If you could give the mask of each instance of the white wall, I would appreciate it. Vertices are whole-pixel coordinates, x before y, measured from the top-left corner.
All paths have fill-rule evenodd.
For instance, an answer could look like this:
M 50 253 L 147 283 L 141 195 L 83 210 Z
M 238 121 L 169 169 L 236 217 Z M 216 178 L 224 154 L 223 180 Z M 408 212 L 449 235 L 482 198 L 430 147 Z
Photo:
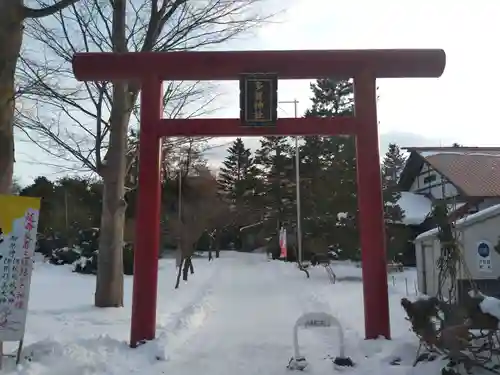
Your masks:
M 434 237 L 430 237 L 422 241 L 418 241 L 416 244 L 417 258 L 417 278 L 420 292 L 429 296 L 437 296 L 439 287 L 439 275 L 438 262 L 441 250 L 439 241 Z M 445 298 L 449 298 L 449 292 L 452 280 L 446 279 L 442 288 L 442 296 Z
M 486 220 L 473 223 L 472 225 L 463 229 L 463 235 L 462 242 L 465 256 L 465 260 L 472 278 L 483 279 L 498 279 L 500 276 L 500 256 L 493 248 L 499 242 L 500 230 L 500 216 L 495 216 Z M 480 241 L 487 241 L 491 246 L 491 258 L 492 268 L 491 272 L 482 272 L 479 270 L 478 263 L 477 246 Z
M 499 241 L 500 233 L 500 212 L 494 216 L 473 222 L 469 225 L 463 226 L 456 230 L 457 240 L 461 247 L 465 268 L 460 267 L 458 271 L 458 279 L 483 279 L 497 280 L 500 276 L 500 255 L 493 249 Z M 437 264 L 440 254 L 440 243 L 435 234 L 415 242 L 417 265 L 417 274 L 420 291 L 430 296 L 436 296 L 438 289 L 438 276 L 439 272 Z M 478 244 L 482 241 L 487 241 L 490 246 L 491 266 L 491 271 L 480 270 L 479 265 L 479 257 L 477 251 Z M 443 290 L 443 296 L 447 297 L 447 291 L 450 285 L 450 281 L 448 279 Z
M 450 198 L 458 195 L 459 193 L 455 187 L 450 183 L 445 181 L 444 177 L 432 168 L 425 163 L 424 164 L 419 174 L 415 179 L 410 189 L 411 193 L 412 192 L 423 194 L 430 194 L 436 199 Z M 437 176 L 433 181 L 426 181 L 426 178 L 430 176 Z

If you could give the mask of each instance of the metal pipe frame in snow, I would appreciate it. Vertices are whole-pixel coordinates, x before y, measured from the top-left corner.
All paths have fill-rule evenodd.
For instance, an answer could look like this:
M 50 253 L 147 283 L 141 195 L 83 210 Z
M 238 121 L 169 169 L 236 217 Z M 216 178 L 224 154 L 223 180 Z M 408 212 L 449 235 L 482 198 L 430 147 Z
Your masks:
M 370 340 L 381 336 L 390 337 L 385 248 L 385 236 L 380 174 L 376 106 L 375 78 L 438 77 L 444 72 L 446 57 L 443 50 L 371 50 L 317 51 L 256 51 L 137 53 L 77 53 L 73 59 L 73 69 L 76 79 L 83 81 L 104 81 L 123 80 L 141 83 L 141 127 L 139 167 L 139 190 L 137 202 L 133 298 L 130 346 L 135 347 L 138 343 L 155 338 L 158 269 L 160 202 L 160 136 L 245 136 L 286 135 L 295 136 L 349 134 L 356 135 L 357 153 L 358 197 L 360 216 L 365 323 L 365 337 Z M 161 119 L 162 107 L 161 81 L 166 80 L 237 80 L 241 74 L 257 72 L 276 73 L 280 79 L 354 78 L 355 96 L 355 118 L 327 118 L 279 119 L 275 127 L 261 128 L 241 127 L 239 119 L 205 119 L 171 120 Z
M 308 327 L 307 323 L 310 321 L 320 321 L 325 323 L 325 326 L 314 327 L 317 328 L 330 328 L 332 327 L 337 328 L 339 347 L 339 357 L 344 358 L 345 356 L 345 347 L 344 332 L 342 326 L 337 318 L 330 314 L 322 312 L 312 312 L 303 314 L 296 322 L 294 326 L 293 333 L 294 359 L 301 358 L 299 342 L 298 339 L 298 332 L 300 327 L 306 328 Z

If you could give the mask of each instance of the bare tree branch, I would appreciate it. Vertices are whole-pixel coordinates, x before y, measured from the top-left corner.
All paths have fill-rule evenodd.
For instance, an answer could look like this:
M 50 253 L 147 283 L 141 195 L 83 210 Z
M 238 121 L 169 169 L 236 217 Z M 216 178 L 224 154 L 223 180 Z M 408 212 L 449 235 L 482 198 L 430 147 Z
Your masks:
M 23 97 L 23 107 L 37 107 L 38 111 L 29 111 L 18 115 L 16 125 L 24 127 L 45 151 L 56 147 L 64 151 L 66 158 L 72 158 L 85 169 L 96 171 L 102 163 L 107 151 L 112 100 L 110 83 L 76 82 L 72 75 L 71 60 L 75 52 L 111 51 L 112 2 L 100 0 L 83 0 L 79 2 L 72 1 L 64 12 L 55 11 L 52 16 L 44 19 L 30 19 L 26 24 L 26 45 L 18 72 L 19 81 L 28 82 L 22 89 Z M 271 14 L 261 14 L 261 6 L 269 0 L 155 0 L 140 2 L 128 0 L 129 11 L 126 24 L 128 50 L 139 51 L 167 51 L 199 49 L 217 45 L 246 32 L 270 20 Z M 199 116 L 210 111 L 218 96 L 213 85 L 197 82 L 170 82 L 165 85 L 165 118 L 187 118 Z M 129 82 L 131 126 L 136 127 L 139 121 L 138 96 L 141 88 L 134 82 Z M 42 0 L 37 1 L 45 9 L 46 5 Z M 43 51 L 44 58 L 40 61 L 40 51 Z
M 38 9 L 34 9 L 24 6 L 23 8 L 24 18 L 40 18 L 50 16 L 58 12 L 62 11 L 62 10 L 78 1 L 79 0 L 62 0 L 57 3 L 50 6 Z

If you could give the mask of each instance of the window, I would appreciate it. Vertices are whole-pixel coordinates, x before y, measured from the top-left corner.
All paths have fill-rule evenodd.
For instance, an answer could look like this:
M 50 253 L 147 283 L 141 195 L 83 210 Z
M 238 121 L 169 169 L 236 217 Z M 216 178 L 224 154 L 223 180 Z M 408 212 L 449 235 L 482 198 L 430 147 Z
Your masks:
M 437 178 L 437 176 L 435 175 L 429 175 L 425 177 L 423 181 L 424 181 L 424 184 L 428 184 L 434 182 Z

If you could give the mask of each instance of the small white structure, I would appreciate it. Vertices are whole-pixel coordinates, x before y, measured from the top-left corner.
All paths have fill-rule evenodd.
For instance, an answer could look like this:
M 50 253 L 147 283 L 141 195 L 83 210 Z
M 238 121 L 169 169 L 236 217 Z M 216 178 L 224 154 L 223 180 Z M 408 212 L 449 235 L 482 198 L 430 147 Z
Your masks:
M 470 290 L 470 278 L 484 294 L 495 296 L 500 296 L 500 256 L 495 249 L 500 240 L 500 205 L 495 205 L 456 221 L 455 233 L 457 238 L 463 251 L 463 257 L 467 270 L 462 267 L 458 270 L 457 286 L 459 297 Z M 438 291 L 438 276 L 439 272 L 437 263 L 440 256 L 441 244 L 437 237 L 439 229 L 435 228 L 419 235 L 415 240 L 418 286 L 421 293 L 434 297 Z M 449 282 L 445 283 L 442 296 L 447 297 L 446 292 L 449 288 Z

